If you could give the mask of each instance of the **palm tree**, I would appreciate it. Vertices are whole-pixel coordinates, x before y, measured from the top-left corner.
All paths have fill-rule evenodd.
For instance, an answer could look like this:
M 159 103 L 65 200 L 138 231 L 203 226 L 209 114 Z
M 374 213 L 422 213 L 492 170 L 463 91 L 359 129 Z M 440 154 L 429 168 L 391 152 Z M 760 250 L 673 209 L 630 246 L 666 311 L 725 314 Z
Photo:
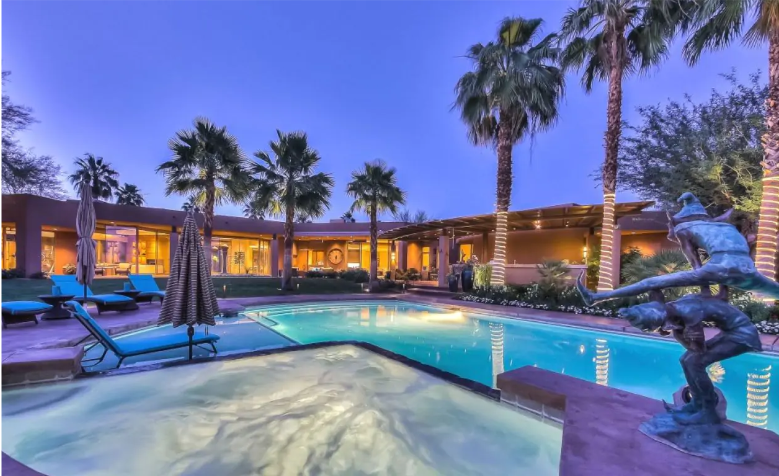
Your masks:
M 346 223 L 355 223 L 356 221 L 351 211 L 347 211 L 341 216 L 342 220 Z
M 193 124 L 194 129 L 180 131 L 169 142 L 169 147 L 173 154 L 173 158 L 158 167 L 156 171 L 164 174 L 166 181 L 165 196 L 177 193 L 195 197 L 195 203 L 203 206 L 204 219 L 204 249 L 207 261 L 210 262 L 211 244 L 215 206 L 226 203 L 239 203 L 248 195 L 249 175 L 246 168 L 247 162 L 235 138 L 223 127 L 218 127 L 206 118 L 196 118 Z
M 554 35 L 550 35 L 533 44 L 539 34 L 542 19 L 504 18 L 499 27 L 495 41 L 483 45 L 479 43 L 471 46 L 466 55 L 473 63 L 473 70 L 462 76 L 457 83 L 455 107 L 459 109 L 463 122 L 467 125 L 469 138 L 476 145 L 490 145 L 497 149 L 497 181 L 495 257 L 491 281 L 492 285 L 503 285 L 505 280 L 505 254 L 508 210 L 510 205 L 512 188 L 512 158 L 513 146 L 528 136 L 548 127 L 554 122 L 558 113 L 557 105 L 563 92 L 563 74 L 555 65 L 559 50 L 553 46 Z
M 768 43 L 768 77 L 769 83 L 765 115 L 766 131 L 762 138 L 764 150 L 763 171 L 763 189 L 759 217 L 755 259 L 758 270 L 771 279 L 775 279 L 776 265 L 777 235 L 779 231 L 779 130 L 779 2 L 772 0 L 687 0 L 692 8 L 682 25 L 685 31 L 692 31 L 683 48 L 683 55 L 691 65 L 696 64 L 704 51 L 724 48 L 737 39 L 748 22 L 754 21 L 744 35 L 742 41 L 749 45 Z
M 187 199 L 181 207 L 182 211 L 188 212 L 195 209 L 199 205 L 197 201 L 197 197 L 195 196 L 191 196 L 187 198 Z
M 69 179 L 75 190 L 79 190 L 82 184 L 86 183 L 91 185 L 93 197 L 100 200 L 110 200 L 118 186 L 118 173 L 111 167 L 110 163 L 104 161 L 103 157 L 97 157 L 87 152 L 84 157 L 76 159 L 74 163 L 77 167 L 77 171 L 70 175 Z
M 414 213 L 407 209 L 405 209 L 393 214 L 393 219 L 399 222 L 410 223 L 423 223 L 431 220 L 432 218 L 428 216 L 426 212 L 422 210 L 418 210 Z
M 351 211 L 360 210 L 366 212 L 370 218 L 370 286 L 372 290 L 376 287 L 378 278 L 378 214 L 385 211 L 392 213 L 397 213 L 397 206 L 405 204 L 405 194 L 397 185 L 395 168 L 389 167 L 381 160 L 377 160 L 371 163 L 366 162 L 362 169 L 352 172 L 352 180 L 347 186 L 347 194 L 354 198 Z
M 563 19 L 559 39 L 566 43 L 561 56 L 561 63 L 564 69 L 583 69 L 582 85 L 589 94 L 596 79 L 608 82 L 607 126 L 605 134 L 605 157 L 602 168 L 602 185 L 604 200 L 604 212 L 601 239 L 601 263 L 598 282 L 598 290 L 612 290 L 618 277 L 613 276 L 613 261 L 619 258 L 619 250 L 613 250 L 614 235 L 618 153 L 621 131 L 622 83 L 627 75 L 644 72 L 660 63 L 667 55 L 668 47 L 674 28 L 672 16 L 678 12 L 673 10 L 676 0 L 582 0 L 580 8 L 569 10 Z
M 139 207 L 144 206 L 145 200 L 136 185 L 135 185 L 125 183 L 124 186 L 118 188 L 116 193 L 117 197 L 116 203 L 122 205 L 127 205 Z
M 329 207 L 329 201 L 334 183 L 332 177 L 328 174 L 315 171 L 321 159 L 320 154 L 309 146 L 306 134 L 301 132 L 283 133 L 277 130 L 277 141 L 270 141 L 270 152 L 260 151 L 254 153 L 259 162 L 254 164 L 252 172 L 257 175 L 258 185 L 255 189 L 253 201 L 264 206 L 265 211 L 272 216 L 285 216 L 284 237 L 284 263 L 282 277 L 282 290 L 292 290 L 292 253 L 295 223 L 299 218 L 308 219 L 322 216 Z

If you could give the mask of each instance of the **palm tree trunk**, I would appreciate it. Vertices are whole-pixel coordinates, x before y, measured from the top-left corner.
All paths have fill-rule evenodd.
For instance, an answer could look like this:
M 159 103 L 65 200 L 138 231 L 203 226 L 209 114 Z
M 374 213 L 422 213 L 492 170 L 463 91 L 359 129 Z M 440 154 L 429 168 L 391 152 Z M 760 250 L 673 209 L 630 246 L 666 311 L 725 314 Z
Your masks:
M 602 170 L 603 204 L 604 202 L 599 276 L 597 288 L 601 291 L 613 289 L 615 285 L 619 285 L 619 275 L 615 270 L 615 260 L 619 260 L 619 250 L 614 249 L 616 229 L 615 210 L 619 143 L 621 132 L 621 114 L 623 67 L 618 41 L 625 38 L 619 32 L 612 44 L 612 57 L 609 77 L 607 115 L 607 129 L 605 135 L 605 158 Z
M 204 208 L 204 251 L 206 262 L 208 263 L 209 271 L 212 267 L 212 249 L 211 245 L 212 239 L 216 190 L 213 182 L 207 187 Z
M 770 279 L 775 279 L 776 269 L 777 235 L 779 231 L 779 62 L 779 29 L 775 28 L 769 33 L 769 81 L 768 96 L 766 100 L 766 133 L 761 137 L 764 149 L 763 174 L 762 184 L 763 188 L 759 217 L 756 250 L 756 265 L 759 272 Z
M 378 245 L 377 234 L 377 220 L 376 201 L 375 198 L 371 205 L 370 216 L 370 280 L 369 289 L 373 291 L 377 286 L 378 273 L 377 252 Z
M 513 174 L 512 169 L 512 153 L 513 145 L 508 124 L 510 119 L 508 114 L 501 109 L 498 136 L 497 153 L 498 157 L 496 201 L 496 214 L 495 243 L 493 257 L 493 267 L 490 285 L 501 286 L 505 284 L 506 247 L 508 226 L 508 212 L 511 198 Z M 438 265 L 445 266 L 445 262 Z M 443 272 L 443 268 L 438 271 Z
M 282 291 L 293 291 L 292 272 L 292 254 L 294 238 L 294 206 L 287 205 L 284 230 L 284 253 L 282 279 L 282 283 L 281 287 Z

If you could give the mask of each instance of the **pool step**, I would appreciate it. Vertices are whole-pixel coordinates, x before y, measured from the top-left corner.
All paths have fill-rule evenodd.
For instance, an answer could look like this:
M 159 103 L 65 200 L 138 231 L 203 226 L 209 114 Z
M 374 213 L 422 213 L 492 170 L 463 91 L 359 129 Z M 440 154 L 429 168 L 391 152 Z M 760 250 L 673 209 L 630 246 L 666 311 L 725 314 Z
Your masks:
M 2 363 L 2 385 L 7 386 L 70 379 L 81 372 L 81 362 L 83 355 L 83 346 L 21 351 L 14 352 L 4 357 Z
M 409 293 L 433 296 L 443 297 L 447 297 L 454 298 L 458 293 L 449 292 L 448 288 L 442 288 L 430 286 L 426 286 L 414 285 L 412 284 L 408 286 L 407 291 Z

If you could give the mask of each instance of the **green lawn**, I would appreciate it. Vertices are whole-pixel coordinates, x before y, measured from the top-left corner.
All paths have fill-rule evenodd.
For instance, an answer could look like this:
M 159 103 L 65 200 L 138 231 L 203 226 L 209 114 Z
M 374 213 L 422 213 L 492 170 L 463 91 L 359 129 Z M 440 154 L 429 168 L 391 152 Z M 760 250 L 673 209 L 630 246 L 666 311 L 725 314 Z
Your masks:
M 280 278 L 230 277 L 213 277 L 218 298 L 225 297 L 225 286 L 227 297 L 251 297 L 281 295 L 290 293 L 282 293 L 280 289 Z M 37 300 L 37 296 L 51 293 L 52 282 L 47 279 L 36 280 L 32 279 L 4 279 L 2 283 L 2 301 Z M 293 294 L 332 294 L 355 293 L 361 291 L 361 285 L 353 282 L 340 279 L 306 278 L 295 279 L 296 290 Z M 121 290 L 128 280 L 124 278 L 98 278 L 90 287 L 95 294 L 111 293 L 115 290 Z M 167 278 L 156 278 L 161 289 L 165 289 Z

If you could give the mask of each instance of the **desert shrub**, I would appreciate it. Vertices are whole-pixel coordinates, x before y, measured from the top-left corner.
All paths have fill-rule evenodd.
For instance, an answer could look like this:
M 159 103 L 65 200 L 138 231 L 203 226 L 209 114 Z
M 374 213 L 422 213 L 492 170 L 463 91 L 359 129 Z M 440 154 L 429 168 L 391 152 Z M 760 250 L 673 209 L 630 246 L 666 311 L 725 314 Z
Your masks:
M 474 287 L 486 287 L 490 285 L 492 272 L 492 265 L 486 263 L 484 264 L 479 264 L 474 266 Z
M 539 288 L 546 293 L 556 293 L 560 292 L 568 285 L 570 280 L 568 276 L 570 269 L 566 260 L 546 260 L 536 266 L 540 278 L 537 283 Z
M 337 271 L 333 270 L 329 270 L 322 272 L 323 276 L 324 277 L 330 279 L 335 279 L 339 277 L 339 273 Z
M 662 250 L 655 254 L 648 256 L 640 256 L 627 263 L 621 273 L 624 278 L 626 284 L 631 284 L 651 277 L 664 275 L 691 269 L 690 265 L 683 253 L 679 250 Z M 667 300 L 673 300 L 692 292 L 698 292 L 698 288 L 674 288 L 663 291 Z

